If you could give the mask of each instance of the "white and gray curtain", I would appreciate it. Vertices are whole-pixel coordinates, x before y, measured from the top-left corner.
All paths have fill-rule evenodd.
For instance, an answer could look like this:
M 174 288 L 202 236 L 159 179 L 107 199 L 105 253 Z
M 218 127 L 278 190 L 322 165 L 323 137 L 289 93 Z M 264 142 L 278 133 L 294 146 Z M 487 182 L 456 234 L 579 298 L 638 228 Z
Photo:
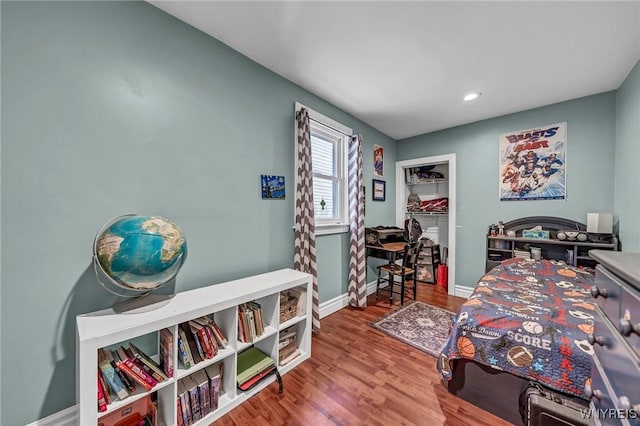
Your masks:
M 294 268 L 299 271 L 311 274 L 313 278 L 312 311 L 312 330 L 314 334 L 320 333 L 320 319 L 317 274 L 313 193 L 311 147 L 309 116 L 308 111 L 303 108 L 296 114 L 297 126 L 297 178 L 295 208 Z
M 363 160 L 363 143 L 360 135 L 353 135 L 350 141 L 348 152 L 348 187 L 350 234 L 350 255 L 348 281 L 348 299 L 350 307 L 362 308 L 366 306 L 366 277 L 364 211 L 364 196 L 362 164 Z

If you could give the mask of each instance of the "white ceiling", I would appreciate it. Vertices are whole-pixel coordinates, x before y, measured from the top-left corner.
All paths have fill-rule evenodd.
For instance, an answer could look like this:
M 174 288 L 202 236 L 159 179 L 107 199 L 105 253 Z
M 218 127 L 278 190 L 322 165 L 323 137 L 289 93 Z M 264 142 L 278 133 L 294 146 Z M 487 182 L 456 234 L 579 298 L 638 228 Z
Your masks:
M 398 139 L 589 95 L 617 89 L 640 57 L 640 1 L 563 2 L 521 1 L 502 2 L 364 1 L 257 1 L 152 1 L 152 4 L 221 41 L 269 69 L 315 94 L 393 138 Z M 470 103 L 463 102 L 462 97 L 469 91 L 482 91 L 480 99 Z

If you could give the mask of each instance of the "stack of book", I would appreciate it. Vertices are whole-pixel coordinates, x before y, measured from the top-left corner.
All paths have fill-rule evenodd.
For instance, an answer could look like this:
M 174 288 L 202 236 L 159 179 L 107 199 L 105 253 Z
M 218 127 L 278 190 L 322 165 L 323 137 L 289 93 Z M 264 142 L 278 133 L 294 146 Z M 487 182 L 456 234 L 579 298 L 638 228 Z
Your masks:
M 278 348 L 279 349 L 278 356 L 279 361 L 279 365 L 286 365 L 301 354 L 297 347 L 297 326 L 291 326 L 280 333 Z
M 264 332 L 264 324 L 261 307 L 259 303 L 252 301 L 253 302 L 244 303 L 238 306 L 238 336 L 240 341 L 247 343 L 253 342 L 255 338 L 261 336 Z
M 187 322 L 180 324 L 178 328 L 178 355 L 180 361 L 187 370 L 203 360 L 213 358 L 218 352 L 219 348 L 225 348 L 229 345 L 226 337 L 220 328 L 210 316 L 203 316 Z
M 223 390 L 222 383 L 224 368 L 223 362 L 215 365 L 210 365 L 178 380 L 177 409 L 177 414 L 178 426 L 188 426 L 198 421 L 217 409 L 220 396 Z
M 131 342 L 128 347 L 121 346 L 112 350 L 102 348 L 98 349 L 98 405 L 99 411 L 106 411 L 108 406 L 114 399 L 119 400 L 125 399 L 139 387 L 147 391 L 151 390 L 157 384 L 168 379 L 173 376 L 173 372 L 165 362 L 163 367 Z
M 270 374 L 275 372 L 276 368 L 274 360 L 269 356 L 255 347 L 252 347 L 237 355 L 237 378 L 238 388 L 243 391 L 249 390 L 257 384 L 262 379 Z

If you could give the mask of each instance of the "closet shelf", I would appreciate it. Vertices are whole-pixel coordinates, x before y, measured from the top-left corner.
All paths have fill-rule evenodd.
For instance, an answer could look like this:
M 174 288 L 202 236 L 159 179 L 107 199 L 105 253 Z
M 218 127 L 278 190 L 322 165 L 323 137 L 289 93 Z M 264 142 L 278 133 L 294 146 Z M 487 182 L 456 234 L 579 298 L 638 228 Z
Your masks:
M 444 178 L 435 178 L 433 179 L 428 179 L 412 181 L 406 181 L 406 185 L 411 186 L 415 185 L 428 184 L 433 184 L 444 183 L 448 182 L 448 179 Z
M 427 216 L 448 216 L 448 212 L 405 212 L 405 215 L 408 216 L 418 215 Z

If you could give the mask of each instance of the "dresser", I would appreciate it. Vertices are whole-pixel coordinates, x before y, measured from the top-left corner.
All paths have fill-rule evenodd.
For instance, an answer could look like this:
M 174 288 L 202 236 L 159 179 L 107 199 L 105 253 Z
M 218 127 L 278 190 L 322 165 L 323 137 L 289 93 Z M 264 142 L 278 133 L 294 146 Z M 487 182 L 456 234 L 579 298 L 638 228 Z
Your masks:
M 595 281 L 591 293 L 597 306 L 594 316 L 594 328 L 588 339 L 594 349 L 591 378 L 591 385 L 585 387 L 587 394 L 590 398 L 593 417 L 590 423 L 594 425 L 625 425 L 640 426 L 640 253 L 630 253 L 601 250 L 590 250 L 589 255 L 597 261 Z

